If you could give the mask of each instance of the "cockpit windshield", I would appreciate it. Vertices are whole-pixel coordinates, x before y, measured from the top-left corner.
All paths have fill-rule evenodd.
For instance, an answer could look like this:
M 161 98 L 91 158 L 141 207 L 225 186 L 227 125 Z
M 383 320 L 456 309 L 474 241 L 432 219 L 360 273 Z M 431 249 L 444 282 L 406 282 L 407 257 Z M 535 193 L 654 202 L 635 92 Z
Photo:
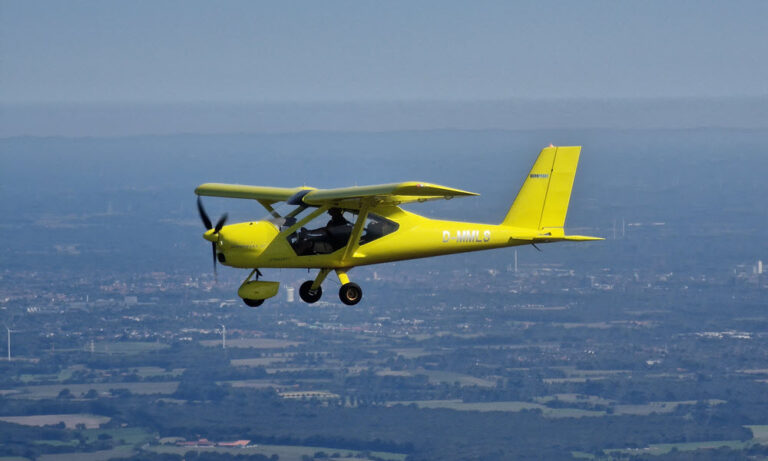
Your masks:
M 310 209 L 304 205 L 298 206 L 293 206 L 282 203 L 280 205 L 273 208 L 275 214 L 270 214 L 261 219 L 273 223 L 282 231 L 292 226 L 297 222 L 308 214 L 307 210 Z

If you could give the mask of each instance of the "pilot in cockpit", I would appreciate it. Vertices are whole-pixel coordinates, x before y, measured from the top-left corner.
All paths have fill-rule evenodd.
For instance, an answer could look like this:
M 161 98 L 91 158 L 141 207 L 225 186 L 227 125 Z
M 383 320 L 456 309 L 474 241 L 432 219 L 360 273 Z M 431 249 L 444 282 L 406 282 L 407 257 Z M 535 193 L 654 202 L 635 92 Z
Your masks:
M 351 225 L 349 221 L 345 218 L 343 214 L 343 210 L 338 208 L 331 208 L 327 211 L 331 217 L 326 226 L 329 229 L 333 227 L 340 226 L 344 226 Z
M 326 226 L 326 229 L 330 238 L 330 243 L 334 251 L 345 246 L 346 245 L 352 230 L 352 224 L 344 217 L 342 209 L 336 208 L 331 208 L 328 212 L 331 217 Z

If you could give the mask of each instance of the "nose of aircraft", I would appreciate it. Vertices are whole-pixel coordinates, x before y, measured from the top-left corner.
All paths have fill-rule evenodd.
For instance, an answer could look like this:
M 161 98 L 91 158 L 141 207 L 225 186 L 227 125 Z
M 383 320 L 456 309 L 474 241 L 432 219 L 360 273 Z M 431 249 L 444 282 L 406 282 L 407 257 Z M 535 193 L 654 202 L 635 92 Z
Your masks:
M 215 243 L 218 239 L 218 235 L 215 233 L 214 229 L 209 229 L 203 234 L 203 238 L 208 241 Z
M 213 243 L 218 261 L 234 267 L 253 267 L 254 261 L 269 245 L 280 232 L 275 225 L 266 221 L 257 222 L 247 222 L 223 226 L 217 233 L 214 229 L 204 232 L 203 238 Z

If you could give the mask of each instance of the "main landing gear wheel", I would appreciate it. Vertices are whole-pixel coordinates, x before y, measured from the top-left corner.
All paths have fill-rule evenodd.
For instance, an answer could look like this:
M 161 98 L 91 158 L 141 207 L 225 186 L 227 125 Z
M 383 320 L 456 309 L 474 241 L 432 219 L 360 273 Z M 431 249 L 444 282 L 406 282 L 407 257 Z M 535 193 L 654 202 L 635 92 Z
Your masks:
M 243 302 L 247 305 L 251 307 L 257 307 L 263 304 L 264 303 L 264 299 L 253 299 L 243 298 Z
M 299 290 L 299 294 L 302 300 L 309 304 L 315 303 L 321 298 L 322 294 L 322 289 L 323 288 L 319 287 L 313 291 L 311 288 L 314 282 L 310 280 L 305 282 L 301 285 Z
M 362 291 L 359 285 L 355 283 L 350 282 L 342 285 L 339 291 L 339 296 L 342 302 L 347 305 L 354 305 L 359 303 L 362 298 Z

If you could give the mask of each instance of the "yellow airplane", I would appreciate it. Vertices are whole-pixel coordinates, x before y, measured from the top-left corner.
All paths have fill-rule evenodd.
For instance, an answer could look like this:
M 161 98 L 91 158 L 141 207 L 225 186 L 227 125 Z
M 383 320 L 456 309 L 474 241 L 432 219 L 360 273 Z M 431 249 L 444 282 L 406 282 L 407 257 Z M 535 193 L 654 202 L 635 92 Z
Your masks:
M 333 269 L 342 283 L 338 297 L 347 305 L 356 305 L 363 298 L 360 286 L 350 281 L 348 273 L 353 267 L 403 260 L 522 245 L 563 241 L 603 240 L 596 237 L 565 235 L 564 224 L 581 147 L 549 147 L 542 150 L 503 221 L 498 225 L 430 219 L 404 210 L 398 205 L 479 194 L 428 183 L 410 182 L 331 189 L 317 189 L 308 187 L 284 188 L 208 183 L 196 187 L 198 211 L 207 230 L 202 237 L 212 243 L 215 271 L 217 262 L 233 267 L 253 269 L 238 290 L 238 294 L 248 306 L 256 307 L 277 294 L 279 283 L 259 280 L 260 268 L 315 268 L 320 270 L 315 278 L 302 283 L 298 294 L 306 303 L 315 303 L 321 298 L 323 282 Z M 270 219 L 226 225 L 226 214 L 213 226 L 202 205 L 200 195 L 257 200 L 270 214 Z M 295 208 L 282 217 L 272 206 L 282 201 Z

